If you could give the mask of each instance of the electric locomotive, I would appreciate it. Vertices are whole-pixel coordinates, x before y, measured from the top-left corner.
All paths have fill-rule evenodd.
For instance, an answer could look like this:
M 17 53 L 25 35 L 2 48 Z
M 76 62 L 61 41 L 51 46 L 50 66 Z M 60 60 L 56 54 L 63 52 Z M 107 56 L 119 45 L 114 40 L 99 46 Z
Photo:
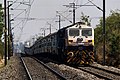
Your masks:
M 84 23 L 80 22 L 76 23 L 72 25 L 66 27 L 58 31 L 58 36 L 59 36 L 58 38 L 59 54 L 64 60 L 65 61 L 70 64 L 89 64 L 94 62 L 94 54 L 93 50 L 94 46 L 94 30 L 93 28 L 89 26 Z

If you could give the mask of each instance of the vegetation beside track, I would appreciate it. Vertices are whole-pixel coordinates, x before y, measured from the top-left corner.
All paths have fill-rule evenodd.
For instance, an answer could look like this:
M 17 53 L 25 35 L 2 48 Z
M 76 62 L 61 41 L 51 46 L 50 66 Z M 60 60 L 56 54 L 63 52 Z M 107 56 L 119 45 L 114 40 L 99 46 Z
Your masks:
M 0 64 L 1 62 L 2 57 L 3 59 L 4 47 L 1 39 L 3 32 L 3 24 L 4 26 L 3 21 L 3 11 L 2 4 L 0 4 Z
M 105 47 L 106 45 L 106 57 L 105 55 L 106 60 L 106 64 L 109 65 L 113 66 L 118 67 L 120 68 L 120 10 L 114 10 L 116 11 L 111 11 L 111 14 L 107 17 L 106 18 L 106 36 L 105 36 L 106 38 L 105 43 L 106 41 Z M 103 32 L 103 26 L 102 21 L 103 21 L 101 17 L 100 22 L 95 29 L 95 47 L 97 54 L 99 64 L 100 63 L 103 61 L 103 34 L 102 36 Z

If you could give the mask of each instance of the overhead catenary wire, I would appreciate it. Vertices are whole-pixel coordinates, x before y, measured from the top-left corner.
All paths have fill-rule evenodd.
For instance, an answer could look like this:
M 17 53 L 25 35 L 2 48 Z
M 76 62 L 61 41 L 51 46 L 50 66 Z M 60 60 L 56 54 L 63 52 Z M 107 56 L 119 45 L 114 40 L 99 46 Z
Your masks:
M 60 13 L 56 12 L 59 14 L 71 23 L 73 22 L 67 18 L 67 17 L 71 15 L 73 13 L 68 14 L 70 15 L 64 16 Z M 89 3 L 91 2 L 86 2 L 84 5 L 88 4 Z M 79 6 L 79 8 L 81 7 L 83 6 Z M 69 8 L 66 10 L 69 10 L 70 6 Z M 75 10 L 78 9 L 77 7 Z M 92 1 L 94 0 L 90 0 Z M 66 11 L 65 10 L 65 12 L 66 12 Z
M 58 14 L 60 15 L 71 23 L 73 22 L 67 18 L 73 13 L 71 13 L 66 16 L 65 16 L 61 13 Z M 92 2 L 89 2 L 94 0 L 91 0 L 87 2 L 82 5 L 87 5 L 88 4 Z M 79 6 L 76 8 L 74 9 L 76 10 L 81 7 L 83 6 Z M 74 0 L 74 3 L 78 3 L 78 0 Z M 67 7 L 69 8 L 65 11 L 64 12 L 64 13 L 68 11 L 70 7 Z M 82 3 L 81 2 L 81 4 L 82 4 Z
M 103 9 L 102 9 L 92 2 L 93 1 L 87 0 L 91 3 L 96 7 L 103 12 Z
M 19 41 L 22 35 L 23 29 L 25 26 L 28 20 L 27 19 L 23 22 L 21 30 L 21 33 L 18 40 Z M 34 0 L 32 2 L 30 1 L 29 3 L 30 5 L 28 9 L 28 14 L 26 14 L 26 18 L 30 17 L 29 16 L 31 7 L 34 1 Z M 30 2 L 31 2 L 31 3 L 30 4 Z
M 23 21 L 22 26 L 24 28 L 25 25 L 29 19 L 30 10 L 31 6 L 29 6 L 29 8 L 27 10 L 26 14 L 25 15 L 26 18 L 24 19 L 24 21 Z M 70 8 L 67 8 L 67 10 L 64 11 L 65 12 L 59 13 L 62 14 L 61 16 L 65 19 L 68 20 L 69 22 L 72 22 L 69 19 L 66 19 L 67 18 L 71 15 L 71 13 L 66 16 L 63 15 L 64 13 L 66 13 Z M 51 23 L 53 25 L 54 24 L 54 20 L 56 20 L 56 17 L 53 18 L 49 23 Z M 29 0 L 30 2 L 29 3 L 30 3 L 30 5 L 33 4 L 34 0 L 31 1 L 31 0 Z M 74 0 L 74 2 L 78 2 L 78 0 Z M 88 2 L 84 4 L 87 4 L 91 2 Z M 40 20 L 40 19 L 34 19 L 34 20 Z M 48 22 L 48 20 L 45 21 Z M 93 1 L 93 0 L 92 0 Z M 78 9 L 78 8 L 77 9 Z M 62 15 L 63 15 L 63 16 Z M 17 18 L 16 18 L 17 19 Z M 45 24 L 46 25 L 46 24 Z
M 13 27 L 14 30 L 17 26 L 18 28 L 18 24 L 19 25 L 24 21 L 21 21 Z
M 17 9 L 21 4 L 20 3 L 13 9 Z M 24 1 L 25 0 L 21 1 L 24 2 Z M 14 2 L 15 3 L 18 1 Z
M 70 7 L 67 8 L 65 11 L 63 11 L 61 14 L 59 11 L 56 11 L 57 14 L 61 15 L 64 18 L 69 21 L 69 22 L 72 23 L 72 21 L 68 19 L 67 17 L 69 17 L 72 13 L 68 14 L 67 16 L 65 16 L 63 14 L 69 11 Z M 52 24 L 52 23 L 55 19 L 52 20 L 50 23 Z M 85 5 L 91 2 L 88 2 L 84 4 Z M 74 3 L 76 0 L 73 1 Z M 79 7 L 81 7 L 80 5 Z M 90 1 L 93 1 L 93 0 Z M 77 8 L 75 9 L 76 10 Z M 47 21 L 47 22 L 49 22 Z M 77 0 L 78 1 L 78 0 Z
M 15 19 L 22 14 L 25 10 L 23 10 L 23 11 L 18 14 L 18 15 L 13 18 L 13 21 Z
M 25 17 L 28 18 L 29 17 L 31 5 L 33 4 L 34 0 L 32 0 L 32 2 L 29 0 L 30 2 L 29 1 L 30 6 L 27 6 L 30 8 L 26 9 L 26 12 Z M 21 34 L 23 31 L 23 29 L 25 25 L 27 22 L 27 20 L 23 20 L 18 24 L 16 25 L 20 25 L 21 22 L 22 24 L 22 26 L 21 31 L 19 36 L 19 40 L 18 41 L 20 40 Z M 15 19 L 23 13 L 25 11 L 20 12 L 19 14 L 12 19 L 14 20 Z M 23 0 L 22 0 L 21 4 L 22 3 L 25 1 Z M 18 7 L 20 6 L 16 7 L 17 10 Z M 16 1 L 17 3 L 17 0 Z M 19 3 L 19 5 L 20 5 L 20 4 Z M 15 8 L 14 7 L 14 9 L 15 9 Z

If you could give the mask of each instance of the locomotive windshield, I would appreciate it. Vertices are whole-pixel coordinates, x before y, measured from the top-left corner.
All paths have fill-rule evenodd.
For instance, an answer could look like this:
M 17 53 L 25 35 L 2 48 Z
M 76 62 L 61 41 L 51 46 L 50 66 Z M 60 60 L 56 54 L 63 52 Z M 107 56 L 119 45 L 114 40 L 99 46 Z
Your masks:
M 69 29 L 69 36 L 79 36 L 79 29 L 77 29 L 71 28 L 73 29 Z
M 92 36 L 92 29 L 90 28 L 84 28 L 86 29 L 82 29 L 82 36 Z

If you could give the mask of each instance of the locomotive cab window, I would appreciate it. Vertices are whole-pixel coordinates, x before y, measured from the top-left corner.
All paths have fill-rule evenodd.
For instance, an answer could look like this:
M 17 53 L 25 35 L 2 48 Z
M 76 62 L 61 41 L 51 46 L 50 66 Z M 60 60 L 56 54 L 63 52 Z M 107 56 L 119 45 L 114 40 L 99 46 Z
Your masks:
M 79 36 L 79 29 L 76 29 L 72 28 L 74 29 L 69 29 L 69 36 Z
M 89 29 L 87 28 L 83 29 L 82 30 L 82 36 L 92 36 L 92 29 L 90 27 Z

